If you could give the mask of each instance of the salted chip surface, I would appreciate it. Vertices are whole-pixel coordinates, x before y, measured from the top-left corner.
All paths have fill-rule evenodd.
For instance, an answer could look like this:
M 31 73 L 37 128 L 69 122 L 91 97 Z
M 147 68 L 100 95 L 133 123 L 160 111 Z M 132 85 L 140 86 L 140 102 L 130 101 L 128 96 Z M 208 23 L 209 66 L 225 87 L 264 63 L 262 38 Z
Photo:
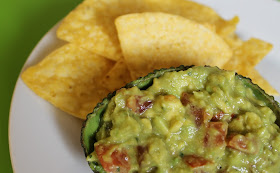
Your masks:
M 248 75 L 252 81 L 254 83 L 258 85 L 267 93 L 271 95 L 278 96 L 279 96 L 279 95 L 278 91 L 271 86 L 268 81 L 264 79 L 256 69 L 250 69 L 250 72 L 249 70 Z
M 271 44 L 256 38 L 252 38 L 242 43 L 240 43 L 242 44 L 234 49 L 232 58 L 221 68 L 228 70 L 233 70 L 242 75 L 251 78 L 253 82 L 257 84 L 267 92 L 268 94 L 273 95 L 280 95 L 254 68 L 271 50 L 273 46 Z
M 102 76 L 110 70 L 114 64 L 111 60 L 106 59 L 100 56 L 81 48 L 74 44 L 67 44 L 56 50 L 50 54 L 39 63 L 25 70 L 21 76 L 26 85 L 38 95 L 51 103 L 55 106 L 70 114 L 82 119 L 85 119 L 87 114 L 91 112 L 98 102 L 108 94 L 108 90 L 99 85 L 96 81 L 101 80 Z
M 146 6 L 150 9 L 147 9 L 147 12 L 161 12 L 178 15 L 202 24 L 207 23 L 208 23 L 215 26 L 217 33 L 222 35 L 225 36 L 232 34 L 236 30 L 236 26 L 239 22 L 239 18 L 236 16 L 234 17 L 230 20 L 225 20 L 216 13 L 216 11 L 209 7 L 192 1 L 184 0 L 145 0 Z
M 79 44 L 84 48 L 98 54 L 113 60 L 117 60 L 122 57 L 121 50 L 119 43 L 116 29 L 113 21 L 119 16 L 130 13 L 145 12 L 162 12 L 179 15 L 202 24 L 207 23 L 214 25 L 218 33 L 224 34 L 230 34 L 229 31 L 233 31 L 227 28 L 236 28 L 236 22 L 228 21 L 223 19 L 212 9 L 206 6 L 187 0 L 110 0 L 85 0 L 75 9 L 68 14 L 62 22 L 57 31 L 58 38 L 69 42 L 73 42 Z
M 230 70 L 235 70 L 239 73 L 244 74 L 248 73 L 246 71 L 252 70 L 251 69 L 247 67 L 253 67 L 257 65 L 271 50 L 273 46 L 271 44 L 256 38 L 251 38 L 243 43 L 233 51 L 233 56 L 224 66 L 225 69 Z
M 60 39 L 64 40 L 78 44 L 82 47 L 93 52 L 106 57 L 115 61 L 121 58 L 121 51 L 116 31 L 114 24 L 114 20 L 117 16 L 128 13 L 132 11 L 139 12 L 137 11 L 142 11 L 140 0 L 130 1 L 132 0 L 85 0 L 78 6 L 72 11 L 66 17 L 62 22 L 57 31 L 57 35 Z
M 229 46 L 233 51 L 238 48 L 242 45 L 244 41 L 239 38 L 237 34 L 234 33 L 225 37 L 222 37 L 223 39 Z
M 241 54 L 242 52 L 248 55 L 249 53 L 250 57 L 246 59 L 248 59 L 248 63 L 254 66 L 255 66 L 271 51 L 273 47 L 273 45 L 265 41 L 256 38 L 252 38 L 242 44 L 242 49 Z
M 132 79 L 126 63 L 122 57 L 121 59 L 119 59 L 111 70 L 106 74 L 102 80 L 102 85 L 106 88 L 111 92 L 112 92 L 124 86 L 128 83 L 132 81 Z
M 217 20 L 216 26 L 217 28 L 217 33 L 221 36 L 225 38 L 226 37 L 233 35 L 236 29 L 236 27 L 239 22 L 239 17 L 237 16 L 233 17 L 232 19 L 227 21 L 223 20 Z
M 121 16 L 115 20 L 116 25 L 123 53 L 125 59 L 133 79 L 136 79 L 137 77 L 144 76 L 155 69 L 166 68 L 171 66 L 188 65 L 199 65 L 222 66 L 231 58 L 232 52 L 228 45 L 215 33 L 202 25 L 187 19 L 180 16 L 172 15 L 164 13 L 148 13 L 138 13 Z

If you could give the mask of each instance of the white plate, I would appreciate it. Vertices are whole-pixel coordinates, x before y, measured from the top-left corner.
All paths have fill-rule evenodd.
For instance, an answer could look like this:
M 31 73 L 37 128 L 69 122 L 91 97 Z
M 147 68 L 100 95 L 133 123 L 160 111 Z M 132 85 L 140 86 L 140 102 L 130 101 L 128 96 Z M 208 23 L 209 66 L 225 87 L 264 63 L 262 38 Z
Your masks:
M 90 173 L 91 171 L 85 160 L 82 148 L 80 144 L 80 133 L 82 121 L 67 114 L 57 109 L 47 102 L 36 95 L 22 82 L 21 78 L 19 78 L 16 85 L 12 101 L 10 114 L 9 135 L 10 151 L 13 168 L 15 173 L 78 173 L 76 172 Z M 240 18 L 240 23 L 237 30 L 238 34 L 244 39 L 255 37 L 265 40 L 274 44 L 274 49 L 257 67 L 261 74 L 280 92 L 280 81 L 277 74 L 280 74 L 280 24 L 279 20 L 280 16 L 280 3 L 267 0 L 197 0 L 202 3 L 207 4 L 218 11 L 224 18 L 228 19 L 237 14 Z M 33 51 L 24 66 L 23 70 L 32 65 L 37 63 L 51 51 L 64 44 L 57 39 L 55 35 L 56 26 L 46 34 Z M 280 97 L 275 98 L 280 102 Z

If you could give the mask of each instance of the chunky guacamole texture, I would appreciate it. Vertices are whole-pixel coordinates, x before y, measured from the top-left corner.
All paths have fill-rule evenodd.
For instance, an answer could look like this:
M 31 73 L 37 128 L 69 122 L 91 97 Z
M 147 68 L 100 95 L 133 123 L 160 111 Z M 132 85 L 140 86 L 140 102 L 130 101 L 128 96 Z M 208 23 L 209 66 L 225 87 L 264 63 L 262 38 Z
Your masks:
M 97 123 L 99 126 L 95 134 L 93 143 L 94 149 L 88 154 L 87 159 L 96 172 L 175 172 L 267 172 L 278 173 L 280 169 L 280 135 L 279 127 L 275 124 L 276 115 L 269 104 L 244 82 L 234 72 L 221 70 L 215 67 L 193 67 L 183 71 L 167 72 L 158 78 L 154 78 L 151 86 L 143 90 L 135 86 L 131 88 L 123 88 L 117 91 L 115 96 L 111 98 Z

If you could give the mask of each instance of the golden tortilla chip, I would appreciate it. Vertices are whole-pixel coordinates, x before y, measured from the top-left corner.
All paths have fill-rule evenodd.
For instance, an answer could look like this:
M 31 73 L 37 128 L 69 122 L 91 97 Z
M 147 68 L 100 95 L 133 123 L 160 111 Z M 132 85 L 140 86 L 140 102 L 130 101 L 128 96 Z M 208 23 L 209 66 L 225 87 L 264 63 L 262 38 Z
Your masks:
M 213 32 L 216 32 L 216 26 L 212 24 L 208 23 L 203 23 L 202 25 Z
M 239 18 L 240 17 L 236 16 L 234 17 L 230 20 L 229 21 L 221 20 L 217 21 L 216 25 L 217 29 L 216 30 L 217 34 L 218 34 L 223 37 L 227 37 L 228 36 L 233 35 L 236 29 L 236 27 L 239 22 Z
M 272 45 L 271 44 L 261 40 L 254 38 L 252 38 L 247 41 L 243 42 L 241 46 L 237 47 L 233 52 L 233 55 L 231 59 L 223 66 L 224 69 L 229 70 L 233 70 L 242 75 L 251 78 L 253 82 L 257 84 L 269 94 L 274 95 L 280 95 L 254 68 L 270 51 L 272 49 Z
M 235 49 L 233 53 L 233 57 L 223 66 L 224 69 L 229 70 L 234 70 L 243 75 L 247 75 L 253 67 L 257 65 L 270 51 L 272 49 L 272 45 L 271 44 L 255 38 L 251 38 L 250 40 L 243 42 L 243 44 L 236 49 Z
M 228 21 L 222 21 L 218 22 L 217 26 L 216 33 L 224 39 L 224 40 L 229 46 L 232 50 L 234 50 L 243 44 L 243 41 L 239 38 L 235 32 L 237 24 L 238 24 L 239 20 L 239 19 L 236 15 L 234 18 Z
M 279 93 L 267 82 L 269 81 L 267 81 L 260 75 L 258 71 L 253 68 L 252 68 L 249 73 L 248 75 L 249 77 L 252 81 L 254 83 L 258 85 L 267 93 L 271 95 L 278 96 L 279 96 Z
M 102 80 L 102 85 L 106 88 L 111 92 L 112 92 L 124 86 L 128 83 L 132 81 L 132 79 L 130 75 L 130 73 L 126 64 L 123 58 L 122 57 L 106 75 Z
M 144 0 L 147 7 L 149 11 L 147 12 L 161 12 L 179 15 L 195 21 L 201 23 L 205 23 L 216 24 L 220 23 L 224 21 L 214 10 L 209 7 L 192 1 L 184 0 Z
M 250 54 L 248 58 L 247 59 L 248 63 L 253 65 L 254 66 L 255 66 L 271 51 L 273 47 L 272 44 L 269 43 L 256 38 L 251 38 L 243 44 L 241 53 L 245 53 L 246 51 L 246 54 Z
M 222 37 L 224 40 L 229 46 L 233 51 L 241 46 L 242 46 L 243 42 L 243 40 L 242 40 L 234 33 L 225 37 Z
M 27 69 L 21 76 L 26 85 L 34 91 L 38 95 L 64 111 L 77 117 L 85 120 L 87 114 L 91 112 L 98 102 L 108 94 L 108 91 L 99 85 L 96 81 L 100 80 L 102 76 L 108 72 L 112 68 L 113 64 L 111 61 L 92 53 L 73 44 L 67 44 L 51 53 L 38 64 Z
M 194 21 L 201 23 L 208 23 L 214 25 L 220 33 L 228 33 L 229 29 L 227 28 L 235 28 L 237 23 L 230 21 L 226 21 L 219 16 L 213 9 L 195 2 L 184 0 L 111 0 L 85 0 L 63 20 L 57 31 L 58 38 L 67 41 L 77 43 L 82 47 L 93 52 L 113 60 L 117 60 L 122 57 L 120 47 L 114 22 L 115 18 L 124 14 L 142 12 L 164 12 L 179 15 Z
M 78 44 L 82 47 L 93 52 L 106 57 L 113 60 L 118 60 L 122 56 L 114 24 L 114 20 L 117 16 L 128 13 L 132 7 L 134 11 L 142 8 L 138 6 L 140 0 L 130 1 L 132 0 L 123 0 L 123 4 L 118 0 L 85 0 L 75 9 L 69 13 L 66 17 L 62 22 L 57 31 L 57 35 L 60 39 Z M 124 7 L 127 5 L 127 8 Z
M 133 79 L 142 76 L 144 76 L 155 69 L 163 68 L 167 68 L 171 66 L 188 65 L 201 65 L 222 66 L 231 58 L 232 52 L 226 43 L 215 33 L 203 26 L 180 16 L 172 15 L 164 13 L 138 13 L 134 14 L 130 14 L 119 17 L 115 21 L 124 57 L 129 68 Z

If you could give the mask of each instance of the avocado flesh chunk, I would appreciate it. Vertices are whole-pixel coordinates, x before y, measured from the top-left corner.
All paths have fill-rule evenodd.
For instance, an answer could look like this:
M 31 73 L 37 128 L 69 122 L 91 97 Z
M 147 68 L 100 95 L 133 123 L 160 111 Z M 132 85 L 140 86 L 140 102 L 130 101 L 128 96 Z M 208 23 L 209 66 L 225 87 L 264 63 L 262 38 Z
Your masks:
M 95 136 L 100 127 L 102 123 L 102 117 L 106 109 L 111 98 L 116 95 L 116 91 L 111 93 L 100 103 L 96 106 L 92 113 L 87 116 L 87 120 L 84 122 L 82 130 L 81 142 L 86 156 L 90 155 L 94 150 L 94 142 L 96 142 Z M 275 101 L 273 96 L 270 96 L 263 90 L 257 85 L 252 83 L 251 79 L 244 77 L 240 75 L 236 74 L 235 76 L 237 80 L 241 80 L 246 87 L 251 88 L 255 96 L 260 100 L 264 101 L 267 106 L 273 111 L 277 118 L 275 123 L 280 127 L 280 111 L 279 102 Z M 144 77 L 138 79 L 127 84 L 124 88 L 130 88 L 136 86 L 140 89 L 144 90 L 150 87 L 153 83 L 153 78 L 158 78 L 167 72 L 180 71 L 184 71 L 194 66 L 180 66 L 176 68 L 173 68 L 156 70 L 152 73 L 151 73 Z M 101 165 L 96 162 L 89 161 L 89 164 L 93 172 L 105 172 Z

